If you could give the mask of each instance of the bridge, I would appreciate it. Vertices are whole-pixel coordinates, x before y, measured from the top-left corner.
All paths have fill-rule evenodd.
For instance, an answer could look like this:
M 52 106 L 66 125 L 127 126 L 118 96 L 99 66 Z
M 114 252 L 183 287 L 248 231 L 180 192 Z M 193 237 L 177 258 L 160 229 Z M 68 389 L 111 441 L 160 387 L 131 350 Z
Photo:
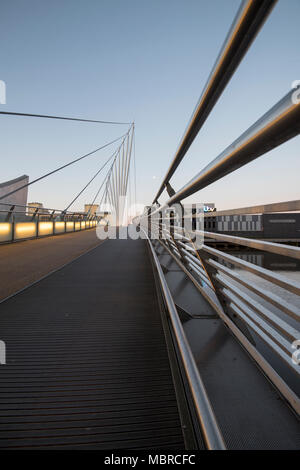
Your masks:
M 207 166 L 177 191 L 171 185 L 172 178 L 275 4 L 272 0 L 247 0 L 242 3 L 174 157 L 157 193 L 143 214 L 135 217 L 128 226 L 124 217 L 126 196 L 130 191 L 130 174 L 134 181 L 134 124 L 130 124 L 117 149 L 65 209 L 47 209 L 48 213 L 29 213 L 28 209 L 9 202 L 0 215 L 0 272 L 3 282 L 0 288 L 1 361 L 0 370 L 0 449 L 102 449 L 169 450 L 280 449 L 299 449 L 300 439 L 299 429 L 300 391 L 298 349 L 299 345 L 300 282 L 229 252 L 212 243 L 218 241 L 299 262 L 300 254 L 298 246 L 208 229 L 207 220 L 228 215 L 271 214 L 276 218 L 300 211 L 300 201 L 289 201 L 210 214 L 184 212 L 183 200 L 282 144 L 300 133 L 300 103 L 294 99 L 295 90 L 291 90 Z M 70 212 L 70 206 L 109 162 L 108 170 L 95 196 L 93 203 L 102 195 L 101 203 L 109 203 L 116 213 L 115 224 L 108 224 L 106 217 Z M 103 146 L 31 181 L 24 183 L 26 187 L 100 151 Z M 66 119 L 58 116 L 30 116 L 34 118 Z M 163 203 L 158 202 L 166 190 L 168 199 Z M 2 196 L 7 200 L 20 188 Z

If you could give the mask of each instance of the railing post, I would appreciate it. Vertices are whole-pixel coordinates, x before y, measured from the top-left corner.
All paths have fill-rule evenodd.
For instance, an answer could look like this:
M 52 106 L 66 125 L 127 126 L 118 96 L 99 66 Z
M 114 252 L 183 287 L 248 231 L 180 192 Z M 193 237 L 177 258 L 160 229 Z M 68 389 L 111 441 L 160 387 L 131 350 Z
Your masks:
M 6 216 L 5 220 L 8 221 L 11 219 L 15 206 L 16 205 L 12 205 L 8 212 L 7 216 Z
M 196 208 L 192 207 L 192 229 L 193 231 L 197 230 L 197 223 L 196 212 Z
M 211 283 L 215 290 L 215 293 L 220 303 L 225 314 L 231 319 L 247 338 L 251 343 L 255 344 L 251 334 L 245 322 L 241 319 L 231 310 L 230 306 L 230 302 L 223 293 L 223 285 L 219 282 L 217 278 L 218 270 L 214 267 L 207 263 L 208 258 L 212 256 L 207 253 L 202 253 L 202 261 Z
M 39 209 L 40 208 L 35 208 L 35 210 L 32 216 L 31 221 L 34 221 Z
M 172 210 L 170 213 L 170 233 L 173 243 L 175 244 L 178 251 L 180 255 L 182 263 L 184 264 L 187 269 L 189 269 L 187 265 L 186 259 L 180 245 L 179 244 L 176 240 L 174 230 L 175 212 Z
M 160 211 L 159 214 L 158 222 L 159 228 L 158 230 L 159 240 L 163 239 L 162 238 L 162 211 Z
M 36 225 L 36 238 L 38 238 L 39 228 L 39 214 L 37 214 L 37 220 L 35 217 Z
M 152 236 L 151 235 L 152 231 L 151 216 L 150 217 L 151 213 L 151 206 L 148 210 L 147 215 L 148 213 L 148 235 L 150 238 L 151 240 Z
M 15 226 L 15 217 L 13 213 L 12 216 L 12 229 L 11 238 L 11 242 L 15 241 L 14 240 Z

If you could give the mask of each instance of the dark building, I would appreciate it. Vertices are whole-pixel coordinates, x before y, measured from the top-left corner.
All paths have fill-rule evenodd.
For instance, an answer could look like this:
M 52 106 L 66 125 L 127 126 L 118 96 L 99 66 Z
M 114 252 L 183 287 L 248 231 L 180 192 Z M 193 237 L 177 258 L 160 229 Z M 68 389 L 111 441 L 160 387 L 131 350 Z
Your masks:
M 24 207 L 18 207 L 18 211 L 26 212 L 26 208 L 23 206 L 26 206 L 27 202 L 28 186 L 7 197 L 0 200 L 0 210 L 5 211 L 9 210 L 11 205 L 19 205 Z M 0 184 L 0 197 L 1 197 L 10 192 L 14 190 L 19 188 L 28 183 L 29 178 L 26 174 L 22 176 L 15 179 L 4 182 Z
M 251 238 L 259 238 L 263 239 L 291 241 L 300 240 L 300 213 L 271 213 L 269 214 L 241 215 L 230 215 L 211 217 L 206 217 L 204 223 L 204 227 L 206 231 L 222 233 L 230 235 L 241 236 Z

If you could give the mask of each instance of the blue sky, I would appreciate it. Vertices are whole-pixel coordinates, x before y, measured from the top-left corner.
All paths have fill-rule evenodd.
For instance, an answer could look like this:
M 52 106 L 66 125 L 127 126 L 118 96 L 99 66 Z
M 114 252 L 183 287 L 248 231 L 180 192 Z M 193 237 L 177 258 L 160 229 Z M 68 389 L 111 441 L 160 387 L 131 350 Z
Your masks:
M 0 106 L 0 110 L 123 121 L 135 120 L 138 193 L 139 202 L 147 204 L 151 202 L 172 159 L 184 130 L 209 74 L 240 3 L 236 0 L 126 0 L 51 0 L 17 0 L 1 4 L 0 27 L 0 78 L 7 84 L 7 104 Z M 182 186 L 283 96 L 289 91 L 292 81 L 300 79 L 299 32 L 300 0 L 280 0 L 277 4 L 172 180 L 175 190 Z M 26 173 L 32 179 L 122 134 L 126 127 L 0 116 L 1 182 Z M 219 209 L 299 198 L 300 141 L 297 137 L 190 198 L 194 201 L 215 202 Z M 112 152 L 112 147 L 30 188 L 28 200 L 41 201 L 45 206 L 63 209 Z M 101 181 L 100 175 L 72 209 L 80 209 L 92 199 Z

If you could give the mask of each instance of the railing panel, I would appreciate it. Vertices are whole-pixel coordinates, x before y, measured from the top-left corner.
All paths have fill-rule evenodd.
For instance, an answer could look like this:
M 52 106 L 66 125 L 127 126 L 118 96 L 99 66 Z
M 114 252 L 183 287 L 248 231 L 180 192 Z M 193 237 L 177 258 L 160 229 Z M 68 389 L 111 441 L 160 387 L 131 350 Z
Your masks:
M 11 223 L 0 223 L 0 242 L 7 242 L 12 240 L 13 231 L 13 227 Z

